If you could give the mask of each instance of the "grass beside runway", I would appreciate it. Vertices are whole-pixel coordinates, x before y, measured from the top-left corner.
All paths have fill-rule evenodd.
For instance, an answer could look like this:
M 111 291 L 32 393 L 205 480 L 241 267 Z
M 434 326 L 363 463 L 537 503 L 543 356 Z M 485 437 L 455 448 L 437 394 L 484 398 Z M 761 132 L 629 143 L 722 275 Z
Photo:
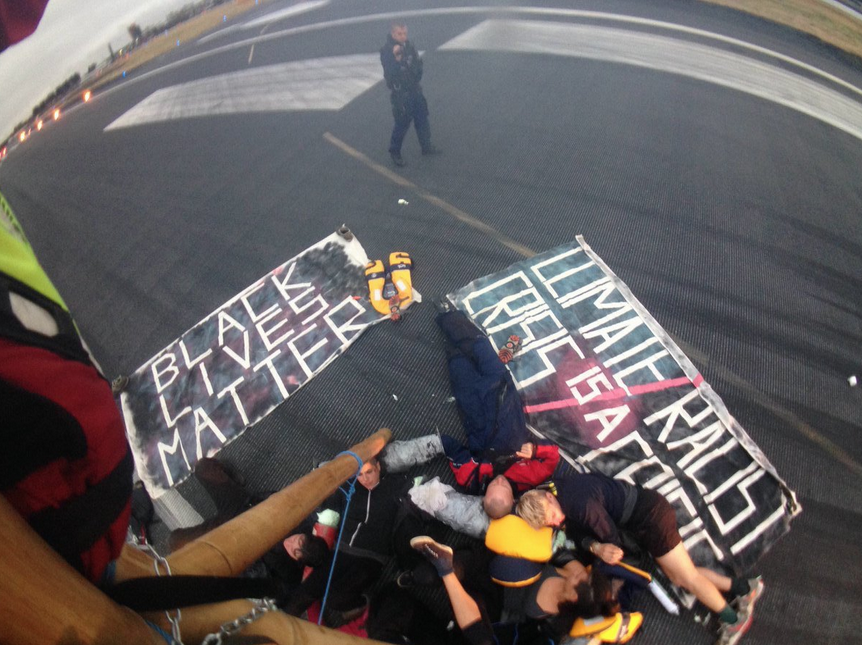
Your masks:
M 862 21 L 820 0 L 700 0 L 705 2 L 724 6 L 758 16 L 812 35 L 829 44 L 862 58 Z M 124 72 L 130 71 L 174 49 L 178 40 L 182 43 L 189 42 L 221 26 L 249 10 L 266 3 L 271 0 L 234 0 L 200 14 L 192 19 L 173 28 L 165 34 L 153 39 L 110 66 L 91 87 L 95 89 L 114 80 Z
M 114 80 L 125 72 L 129 72 L 175 49 L 178 41 L 182 44 L 193 41 L 197 38 L 231 21 L 245 12 L 270 2 L 267 0 L 235 0 L 208 10 L 172 28 L 166 33 L 152 39 L 118 60 L 108 67 L 94 84 L 89 87 L 95 89 Z

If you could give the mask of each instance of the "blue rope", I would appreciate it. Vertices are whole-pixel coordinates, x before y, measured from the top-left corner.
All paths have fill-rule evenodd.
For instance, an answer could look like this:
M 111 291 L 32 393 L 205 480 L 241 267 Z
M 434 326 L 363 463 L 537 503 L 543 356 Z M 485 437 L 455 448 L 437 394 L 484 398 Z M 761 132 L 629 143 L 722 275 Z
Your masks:
M 346 497 L 346 501 L 341 521 L 341 525 L 336 543 L 334 547 L 332 561 L 324 595 L 321 602 L 320 612 L 317 623 L 319 626 L 322 621 L 336 563 L 339 548 L 351 499 L 355 490 L 355 483 L 358 475 L 364 464 L 363 460 L 355 453 L 351 451 L 344 451 L 335 456 L 336 458 L 342 455 L 349 455 L 355 458 L 358 463 L 356 474 L 349 481 L 348 491 L 344 491 L 340 486 L 339 489 Z

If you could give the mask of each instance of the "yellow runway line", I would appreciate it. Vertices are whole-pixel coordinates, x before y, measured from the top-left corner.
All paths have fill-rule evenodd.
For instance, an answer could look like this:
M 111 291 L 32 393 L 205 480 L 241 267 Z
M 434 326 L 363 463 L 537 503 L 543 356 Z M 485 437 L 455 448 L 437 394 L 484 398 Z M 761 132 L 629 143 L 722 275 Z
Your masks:
M 502 245 L 527 258 L 537 255 L 535 251 L 511 239 L 487 224 L 425 190 L 386 167 L 375 162 L 361 152 L 353 148 L 327 131 L 322 137 L 347 154 L 397 185 L 413 191 L 418 197 L 439 208 L 459 221 L 487 235 Z M 717 367 L 722 377 L 744 390 L 752 400 L 783 420 L 796 431 L 818 446 L 834 459 L 845 466 L 855 474 L 862 477 L 862 466 L 840 447 L 767 395 L 757 389 L 727 368 L 719 365 Z M 703 365 L 709 364 L 710 358 L 689 345 L 673 339 L 689 357 Z
M 420 198 L 442 210 L 459 221 L 487 235 L 502 245 L 527 258 L 537 255 L 535 251 L 515 241 L 483 222 L 425 190 L 386 167 L 375 162 L 359 151 L 353 148 L 327 131 L 323 137 L 338 148 L 395 184 L 412 191 Z

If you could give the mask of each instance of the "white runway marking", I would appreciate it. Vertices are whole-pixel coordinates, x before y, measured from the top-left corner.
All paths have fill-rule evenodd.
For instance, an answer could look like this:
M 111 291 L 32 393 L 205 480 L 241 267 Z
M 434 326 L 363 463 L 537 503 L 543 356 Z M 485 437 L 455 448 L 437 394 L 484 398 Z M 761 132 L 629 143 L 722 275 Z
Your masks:
M 106 95 L 154 76 L 204 59 L 249 46 L 257 42 L 265 42 L 313 32 L 375 22 L 385 23 L 394 18 L 405 19 L 420 17 L 463 15 L 492 15 L 497 16 L 522 15 L 584 20 L 604 20 L 665 30 L 671 33 L 682 33 L 708 39 L 775 59 L 808 72 L 862 97 L 862 90 L 838 77 L 806 63 L 772 50 L 734 38 L 703 30 L 662 21 L 610 13 L 568 9 L 556 9 L 536 7 L 453 7 L 391 12 L 333 20 L 290 28 L 264 35 L 270 23 L 257 36 L 187 57 L 134 77 L 101 93 Z
M 270 13 L 250 21 L 241 26 L 244 28 L 253 28 L 262 25 L 268 24 L 325 7 L 329 4 L 329 0 L 313 0 L 315 1 L 302 2 L 278 11 Z
M 813 117 L 862 139 L 862 105 L 844 95 L 808 78 L 739 54 L 697 43 L 640 32 L 613 28 L 566 23 L 520 20 L 486 20 L 445 44 L 439 49 L 451 51 L 497 51 L 574 57 L 612 62 L 652 69 L 697 79 L 747 93 L 788 107 Z
M 234 32 L 258 27 L 265 24 L 264 29 L 268 28 L 273 23 L 291 17 L 312 11 L 327 6 L 330 0 L 314 0 L 307 2 L 302 2 L 279 11 L 270 13 L 242 24 L 233 25 L 202 37 L 197 41 L 201 44 Z
M 149 123 L 212 115 L 258 112 L 282 112 L 306 110 L 338 110 L 383 79 L 377 53 L 315 59 L 274 65 L 215 76 L 161 89 L 152 94 L 106 127 L 105 131 Z

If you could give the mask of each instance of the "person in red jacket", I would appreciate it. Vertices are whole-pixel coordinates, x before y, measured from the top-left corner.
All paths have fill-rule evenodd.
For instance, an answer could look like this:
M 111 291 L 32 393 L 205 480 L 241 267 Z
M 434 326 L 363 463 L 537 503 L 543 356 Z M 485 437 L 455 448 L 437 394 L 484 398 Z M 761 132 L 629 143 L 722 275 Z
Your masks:
M 504 475 L 518 493 L 529 490 L 551 478 L 559 462 L 559 448 L 552 444 L 536 443 L 527 428 L 520 398 L 513 380 L 498 352 L 494 350 L 487 336 L 463 313 L 444 300 L 438 303 L 439 314 L 435 320 L 446 338 L 450 381 L 466 434 L 466 445 L 448 435 L 428 435 L 412 440 L 391 442 L 381 456 L 389 472 L 399 472 L 445 453 L 457 483 L 464 492 L 475 495 L 482 494 L 490 482 L 498 475 Z

